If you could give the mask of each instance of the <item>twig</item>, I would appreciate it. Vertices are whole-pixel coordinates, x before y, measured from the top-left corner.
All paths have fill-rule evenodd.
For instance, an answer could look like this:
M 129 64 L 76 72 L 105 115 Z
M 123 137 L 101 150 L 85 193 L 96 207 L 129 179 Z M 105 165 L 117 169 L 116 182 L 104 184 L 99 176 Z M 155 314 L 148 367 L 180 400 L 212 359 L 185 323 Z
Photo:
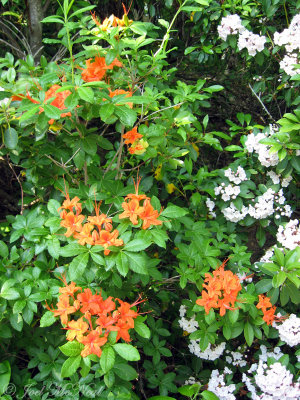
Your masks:
M 121 173 L 119 176 L 121 160 L 123 147 L 124 145 L 124 140 L 123 136 L 125 127 L 122 124 L 121 133 L 121 138 L 119 148 L 119 152 L 117 162 L 116 168 L 117 170 L 116 180 L 117 179 L 121 177 Z
M 168 109 L 176 107 L 181 105 L 185 103 L 183 102 L 179 102 L 181 103 L 178 103 L 174 105 L 163 108 L 150 114 L 146 117 L 140 120 L 142 122 L 148 119 L 153 115 Z
M 21 209 L 20 213 L 22 216 L 24 209 L 24 195 L 22 186 L 21 182 L 14 169 L 12 165 L 9 161 L 7 158 L 7 160 L 8 164 L 17 180 L 20 186 L 21 192 Z
M 265 106 L 260 98 L 255 92 L 250 84 L 248 84 L 248 85 L 252 92 L 259 102 L 265 111 L 271 119 L 275 122 L 277 121 L 272 117 L 272 116 Z

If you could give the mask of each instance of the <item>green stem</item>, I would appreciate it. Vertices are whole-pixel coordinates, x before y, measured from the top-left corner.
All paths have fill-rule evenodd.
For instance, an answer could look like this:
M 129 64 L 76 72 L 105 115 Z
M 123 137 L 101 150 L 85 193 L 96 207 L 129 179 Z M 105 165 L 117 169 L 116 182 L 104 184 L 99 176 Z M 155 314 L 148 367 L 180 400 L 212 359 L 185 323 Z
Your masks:
M 174 16 L 169 26 L 161 44 L 159 48 L 154 55 L 154 59 L 163 49 L 165 51 L 169 40 L 170 34 L 170 32 L 175 21 L 178 15 L 181 11 L 187 0 L 185 0 L 180 6 Z
M 289 22 L 288 17 L 286 6 L 286 2 L 284 1 L 283 5 L 284 7 L 285 15 L 287 23 L 287 26 L 289 26 Z

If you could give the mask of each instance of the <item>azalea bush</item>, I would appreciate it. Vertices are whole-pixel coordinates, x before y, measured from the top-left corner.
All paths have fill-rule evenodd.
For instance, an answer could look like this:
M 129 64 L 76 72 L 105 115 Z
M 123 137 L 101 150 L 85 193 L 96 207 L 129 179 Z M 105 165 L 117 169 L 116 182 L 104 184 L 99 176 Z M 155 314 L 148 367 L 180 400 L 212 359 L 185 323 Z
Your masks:
M 300 230 L 298 218 L 299 130 L 300 124 L 298 59 L 300 24 L 298 5 L 286 9 L 285 2 L 275 0 L 261 4 L 206 0 L 167 1 L 160 13 L 151 3 L 143 2 L 144 19 L 136 19 L 136 3 L 131 11 L 123 5 L 123 15 L 100 18 L 93 6 L 65 0 L 57 5 L 57 13 L 44 18 L 43 25 L 58 27 L 57 36 L 43 39 L 47 45 L 62 49 L 59 61 L 51 61 L 46 48 L 38 63 L 30 55 L 18 60 L 9 52 L 2 58 L 0 115 L 2 136 L 1 161 L 12 174 L 18 213 L 7 212 L 1 224 L 0 263 L 0 398 L 56 399 L 151 399 L 155 400 L 192 399 L 299 399 L 300 319 L 297 315 L 300 299 Z M 236 78 L 242 85 L 231 88 L 231 82 Z M 178 29 L 186 36 L 185 45 Z

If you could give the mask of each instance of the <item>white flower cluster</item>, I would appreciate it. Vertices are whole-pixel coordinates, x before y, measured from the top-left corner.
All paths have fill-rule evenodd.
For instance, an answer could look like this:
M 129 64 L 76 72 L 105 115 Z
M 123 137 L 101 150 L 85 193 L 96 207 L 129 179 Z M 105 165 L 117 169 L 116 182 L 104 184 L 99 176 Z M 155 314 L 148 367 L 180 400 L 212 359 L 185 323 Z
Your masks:
M 261 164 L 266 167 L 274 166 L 278 164 L 279 160 L 277 152 L 270 154 L 270 146 L 264 144 L 258 143 L 263 139 L 272 136 L 274 132 L 273 127 L 272 129 L 270 125 L 270 133 L 264 132 L 266 133 L 259 133 L 255 135 L 254 133 L 249 134 L 245 143 L 246 149 L 247 147 L 248 152 L 252 153 L 253 151 L 258 154 L 258 158 Z
M 255 56 L 257 52 L 261 52 L 264 48 L 264 46 L 266 42 L 266 37 L 255 34 L 247 30 L 244 30 L 240 35 L 238 41 L 238 46 L 239 50 L 241 50 L 245 47 L 248 51 L 249 55 L 254 56 Z
M 291 250 L 295 249 L 296 247 L 300 245 L 300 233 L 299 220 L 295 219 L 296 220 L 291 220 L 286 224 L 285 228 L 281 225 L 279 226 L 277 234 L 277 241 L 281 243 L 283 247 L 287 248 Z
M 230 357 L 228 354 L 225 358 L 225 359 L 228 364 L 232 364 L 233 366 L 244 367 L 247 365 L 247 361 L 243 358 L 245 357 L 246 359 L 247 355 L 248 354 L 243 354 L 237 351 L 238 352 L 231 352 L 228 350 L 227 349 L 226 353 L 230 353 Z
M 241 167 L 240 166 L 236 169 L 238 170 L 235 172 L 230 168 L 224 171 L 224 175 L 229 179 L 229 181 L 234 183 L 237 185 L 241 183 L 243 181 L 247 180 L 247 178 L 245 170 Z
M 226 186 L 224 182 L 222 182 L 220 186 L 216 187 L 214 190 L 215 194 L 217 195 L 221 194 L 223 201 L 228 201 L 232 199 L 235 199 L 240 192 L 240 188 L 239 186 L 235 186 L 230 184 Z
M 262 219 L 266 218 L 274 213 L 274 207 L 273 209 L 274 202 L 274 198 L 275 192 L 270 187 L 265 193 L 260 196 L 258 196 L 257 201 L 254 206 L 250 205 L 248 209 L 249 215 L 256 219 Z
M 238 15 L 234 14 L 235 15 L 229 15 L 222 18 L 221 23 L 218 27 L 218 32 L 221 39 L 226 40 L 228 35 L 239 34 L 238 45 L 239 50 L 246 48 L 248 51 L 249 55 L 254 56 L 258 52 L 262 51 L 266 42 L 266 37 L 255 34 L 249 31 L 242 25 L 242 21 Z
M 214 393 L 221 400 L 235 400 L 235 397 L 233 393 L 236 389 L 235 385 L 234 384 L 226 385 L 224 378 L 226 373 L 231 373 L 231 371 L 227 368 L 225 368 L 223 374 L 220 374 L 218 370 L 214 370 L 212 371 L 210 379 L 208 383 L 208 390 Z
M 255 379 L 256 384 L 263 393 L 262 395 L 256 397 L 256 399 L 261 399 L 266 400 L 270 398 L 274 400 L 282 400 L 284 399 L 295 400 L 299 399 L 300 393 L 300 387 L 299 383 L 293 384 L 293 375 L 281 363 L 277 362 L 273 364 L 268 367 L 267 364 L 260 361 L 256 372 Z
M 267 352 L 267 348 L 263 345 L 260 346 L 261 353 L 259 357 L 258 363 L 254 363 L 247 372 L 242 374 L 242 379 L 251 395 L 252 400 L 298 400 L 300 395 L 300 387 L 299 383 L 293 383 L 293 376 L 281 363 L 277 362 L 267 367 L 267 361 L 269 357 L 275 358 L 275 360 L 279 360 L 283 355 L 279 347 L 275 347 L 274 352 Z M 247 374 L 252 374 L 252 376 L 248 376 Z M 257 394 L 257 392 L 262 392 L 261 394 Z
M 220 38 L 226 41 L 228 35 L 235 34 L 241 32 L 245 29 L 242 24 L 240 17 L 236 14 L 233 15 L 229 15 L 225 17 L 223 17 L 221 21 L 221 25 L 219 25 L 217 29 L 219 34 Z
M 201 386 L 201 383 L 198 381 L 196 381 L 195 377 L 192 376 L 188 378 L 184 383 L 184 385 L 188 385 L 199 384 L 197 385 Z
M 285 342 L 290 346 L 295 346 L 299 344 L 300 342 L 300 318 L 298 318 L 295 314 L 291 314 L 288 319 L 284 320 L 284 321 L 281 325 L 274 324 L 274 327 L 278 330 L 279 334 L 281 340 Z
M 196 320 L 195 321 L 195 316 L 194 316 L 190 319 L 189 320 L 185 318 L 186 311 L 186 307 L 183 305 L 181 305 L 179 310 L 180 316 L 181 317 L 178 322 L 179 322 L 179 326 L 185 331 L 189 333 L 191 333 L 197 330 L 199 326 Z
M 225 341 L 216 346 L 212 346 L 210 342 L 208 346 L 203 352 L 202 352 L 199 345 L 199 339 L 195 340 L 191 340 L 190 344 L 188 346 L 191 353 L 196 355 L 198 357 L 209 361 L 213 361 L 217 359 L 222 355 L 224 351 L 226 346 L 226 345 Z
M 280 174 L 278 175 L 273 171 L 268 171 L 267 174 L 270 178 L 274 184 L 280 184 L 280 179 L 281 175 Z M 288 187 L 290 182 L 293 180 L 292 176 L 288 176 L 288 177 L 282 179 L 281 184 L 282 187 Z
M 280 66 L 288 75 L 292 76 L 300 72 L 298 68 L 298 72 L 294 67 L 293 64 L 298 64 L 298 56 L 300 48 L 300 14 L 297 14 L 292 20 L 289 27 L 280 33 L 276 32 L 274 35 L 274 43 L 279 46 L 285 46 L 287 53 L 284 57 L 282 61 L 280 62 Z
M 233 203 L 230 203 L 230 206 L 221 210 L 225 218 L 229 221 L 234 222 L 238 222 L 244 218 L 247 214 L 248 212 L 248 208 L 244 206 L 243 206 L 241 210 L 238 210 Z
M 215 202 L 208 198 L 206 200 L 206 206 L 208 207 L 209 211 L 209 215 L 210 215 L 214 218 L 216 218 L 216 213 L 212 211 L 215 207 Z

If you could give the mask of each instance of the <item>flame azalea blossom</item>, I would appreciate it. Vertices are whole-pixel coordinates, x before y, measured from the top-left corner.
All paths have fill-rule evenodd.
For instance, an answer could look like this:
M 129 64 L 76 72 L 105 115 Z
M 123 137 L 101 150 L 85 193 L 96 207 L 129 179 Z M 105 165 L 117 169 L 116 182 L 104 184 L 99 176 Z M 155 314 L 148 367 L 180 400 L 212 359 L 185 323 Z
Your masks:
M 230 271 L 225 271 L 224 267 L 227 261 L 226 259 L 221 266 L 217 270 L 213 271 L 213 275 L 206 273 L 202 291 L 201 294 L 201 299 L 196 299 L 196 304 L 204 307 L 206 314 L 208 314 L 211 308 L 219 309 L 221 317 L 225 315 L 227 309 L 233 310 L 238 294 L 242 288 L 238 276 L 234 274 Z
M 113 230 L 112 219 L 105 214 L 100 212 L 100 204 L 95 203 L 94 210 L 95 208 L 95 216 L 87 216 L 80 214 L 82 209 L 79 197 L 70 198 L 67 190 L 65 194 L 66 199 L 63 203 L 61 207 L 58 208 L 58 213 L 60 210 L 61 226 L 68 229 L 65 233 L 66 237 L 72 237 L 77 240 L 80 245 L 100 245 L 104 247 L 104 255 L 108 255 L 110 253 L 109 246 L 123 246 L 123 240 L 118 238 L 119 230 Z
M 131 341 L 129 330 L 134 328 L 134 320 L 141 314 L 132 308 L 145 301 L 140 297 L 132 304 L 110 296 L 104 300 L 101 294 L 97 293 L 93 294 L 90 288 L 86 288 L 83 292 L 81 287 L 77 287 L 75 281 L 68 284 L 64 276 L 61 280 L 65 286 L 61 288 L 59 298 L 55 309 L 46 305 L 47 309 L 53 312 L 54 316 L 60 316 L 62 324 L 67 327 L 63 328 L 67 331 L 67 340 L 71 341 L 75 340 L 85 346 L 81 353 L 82 357 L 86 357 L 90 354 L 94 354 L 100 357 L 102 352 L 101 347 L 106 343 L 109 332 L 113 331 L 117 332 L 116 341 L 122 339 L 129 343 Z M 70 321 L 68 317 L 73 314 Z
M 127 12 L 124 8 L 124 14 L 122 18 L 123 19 L 120 19 L 112 14 L 110 17 L 105 18 L 101 24 L 98 20 L 95 14 L 96 13 L 92 13 L 92 18 L 96 25 L 104 32 L 109 31 L 113 28 L 116 27 L 123 28 L 130 25 L 133 21 L 134 20 L 129 20 L 127 14 Z
M 130 131 L 129 131 L 122 135 L 125 140 L 124 144 L 132 144 L 139 139 L 143 137 L 143 135 L 138 133 L 137 131 L 137 127 L 135 127 Z
M 86 68 L 84 69 L 83 70 L 81 75 L 83 80 L 87 82 L 99 81 L 103 79 L 108 69 L 113 69 L 114 66 L 121 67 L 123 66 L 121 62 L 116 58 L 109 66 L 106 64 L 105 59 L 104 57 L 97 57 L 96 55 L 94 62 L 91 62 L 91 59 L 86 60 Z
M 125 198 L 125 201 L 122 203 L 123 213 L 119 215 L 119 219 L 129 218 L 133 225 L 138 225 L 138 218 L 143 221 L 142 229 L 148 229 L 152 225 L 162 225 L 162 221 L 158 220 L 159 215 L 158 211 L 154 209 L 150 202 L 150 198 L 143 194 L 138 194 L 139 184 L 142 178 L 139 178 L 136 184 L 134 180 L 135 193 L 128 194 Z M 139 204 L 143 200 L 143 205 Z
M 55 83 L 45 94 L 45 101 L 49 100 L 49 99 L 54 97 L 54 98 L 50 104 L 62 110 L 66 109 L 66 107 L 64 104 L 65 99 L 72 93 L 68 90 L 65 90 L 61 92 L 57 93 L 56 92 L 57 90 L 61 88 L 61 86 L 56 84 Z M 71 112 L 65 112 L 60 115 L 62 118 L 67 116 L 71 116 Z M 54 119 L 50 119 L 49 122 L 50 126 L 54 123 Z M 43 108 L 41 108 L 41 111 L 43 111 Z
M 257 308 L 262 310 L 263 314 L 263 319 L 267 324 L 268 325 L 272 325 L 274 321 L 280 321 L 283 319 L 282 318 L 275 316 L 276 307 L 272 305 L 271 301 L 270 303 L 270 298 L 262 294 L 262 295 L 257 296 L 259 297 L 259 301 L 257 305 L 256 306 Z
M 113 91 L 112 92 L 109 88 L 109 97 L 112 98 L 115 96 L 119 95 L 126 94 L 125 98 L 132 97 L 132 94 L 134 94 L 130 91 L 126 91 L 122 89 L 117 89 Z M 133 108 L 133 103 L 131 102 L 127 102 L 129 103 L 125 103 L 131 108 Z M 120 104 L 116 104 L 119 105 L 120 107 Z M 107 100 L 105 99 L 104 99 L 102 100 Z

